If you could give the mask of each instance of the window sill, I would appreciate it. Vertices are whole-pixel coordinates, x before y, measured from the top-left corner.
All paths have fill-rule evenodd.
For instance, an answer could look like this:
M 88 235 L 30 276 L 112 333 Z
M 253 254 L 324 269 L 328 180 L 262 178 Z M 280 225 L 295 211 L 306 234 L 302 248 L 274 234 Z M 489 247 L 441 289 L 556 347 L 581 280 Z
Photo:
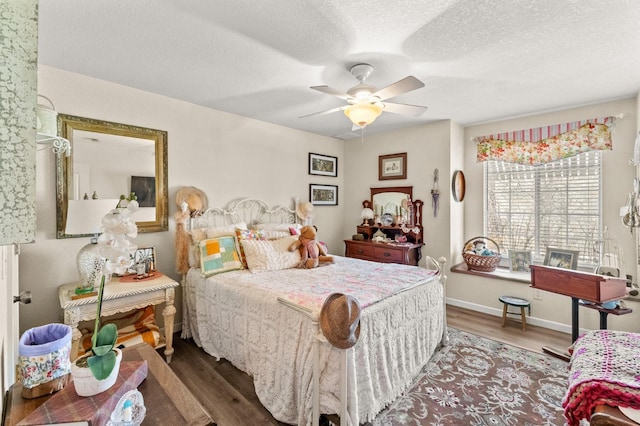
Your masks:
M 450 270 L 455 273 L 460 273 L 497 279 L 512 281 L 529 284 L 531 283 L 530 272 L 511 272 L 508 268 L 500 267 L 496 268 L 496 270 L 492 272 L 485 272 L 470 270 L 465 262 L 452 266 Z

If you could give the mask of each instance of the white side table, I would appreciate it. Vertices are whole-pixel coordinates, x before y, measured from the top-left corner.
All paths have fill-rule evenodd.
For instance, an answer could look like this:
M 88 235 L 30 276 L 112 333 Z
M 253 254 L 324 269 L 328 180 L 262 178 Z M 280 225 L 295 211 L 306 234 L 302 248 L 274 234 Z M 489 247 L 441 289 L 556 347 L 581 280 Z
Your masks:
M 164 335 L 157 347 L 165 346 L 165 354 L 167 363 L 171 363 L 171 357 L 174 351 L 172 344 L 174 325 L 174 317 L 176 310 L 174 306 L 174 298 L 175 288 L 180 284 L 164 274 L 156 278 L 130 282 L 120 282 L 119 278 L 115 277 L 109 282 L 105 284 L 103 298 L 102 317 L 164 303 L 165 307 L 162 312 L 163 318 Z M 73 327 L 73 333 L 71 355 L 71 360 L 77 358 L 79 342 L 81 334 L 78 328 L 79 321 L 94 320 L 96 315 L 97 296 L 84 297 L 73 300 L 77 283 L 63 285 L 59 287 L 59 300 L 64 313 L 64 323 Z

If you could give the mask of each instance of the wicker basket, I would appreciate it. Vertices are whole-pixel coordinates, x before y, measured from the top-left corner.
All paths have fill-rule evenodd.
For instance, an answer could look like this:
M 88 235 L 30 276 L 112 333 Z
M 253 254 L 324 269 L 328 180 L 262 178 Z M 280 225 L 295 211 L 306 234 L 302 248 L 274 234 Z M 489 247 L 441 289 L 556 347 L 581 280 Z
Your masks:
M 468 267 L 469 270 L 472 270 L 484 272 L 494 272 L 501 259 L 501 256 L 498 244 L 494 241 L 487 237 L 474 237 L 466 242 L 463 248 L 463 258 Z M 473 243 L 478 240 L 483 241 L 485 246 L 497 254 L 493 256 L 485 256 L 469 253 L 469 251 L 473 249 L 474 244 Z M 495 248 L 489 247 L 490 242 Z

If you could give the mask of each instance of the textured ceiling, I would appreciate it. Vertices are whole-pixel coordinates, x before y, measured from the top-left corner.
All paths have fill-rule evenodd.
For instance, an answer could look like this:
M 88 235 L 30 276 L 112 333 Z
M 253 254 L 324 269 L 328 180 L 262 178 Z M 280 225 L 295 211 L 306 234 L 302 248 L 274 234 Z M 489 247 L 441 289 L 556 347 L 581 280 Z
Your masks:
M 343 105 L 343 100 L 308 88 L 323 84 L 344 92 L 359 82 L 348 72 L 351 65 L 364 61 L 375 67 L 367 82 L 379 89 L 411 74 L 425 83 L 423 88 L 396 97 L 390 101 L 430 107 L 419 119 L 384 112 L 365 132 L 372 134 L 447 118 L 465 125 L 636 95 L 640 87 L 640 0 L 479 0 L 475 1 L 433 0 L 400 1 L 380 0 L 286 0 L 272 1 L 250 0 L 48 0 L 39 2 L 39 63 L 256 119 L 324 135 L 345 138 L 356 136 L 343 112 L 299 118 L 301 116 Z

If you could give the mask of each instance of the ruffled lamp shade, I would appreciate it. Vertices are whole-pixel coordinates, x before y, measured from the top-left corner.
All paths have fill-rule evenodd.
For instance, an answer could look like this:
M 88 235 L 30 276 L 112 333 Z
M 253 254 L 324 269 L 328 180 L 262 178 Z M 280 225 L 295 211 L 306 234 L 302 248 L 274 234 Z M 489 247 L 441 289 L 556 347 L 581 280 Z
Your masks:
M 361 217 L 363 220 L 362 226 L 368 226 L 369 224 L 369 220 L 373 219 L 374 217 L 374 213 L 372 209 L 368 208 L 363 208 L 361 212 Z

